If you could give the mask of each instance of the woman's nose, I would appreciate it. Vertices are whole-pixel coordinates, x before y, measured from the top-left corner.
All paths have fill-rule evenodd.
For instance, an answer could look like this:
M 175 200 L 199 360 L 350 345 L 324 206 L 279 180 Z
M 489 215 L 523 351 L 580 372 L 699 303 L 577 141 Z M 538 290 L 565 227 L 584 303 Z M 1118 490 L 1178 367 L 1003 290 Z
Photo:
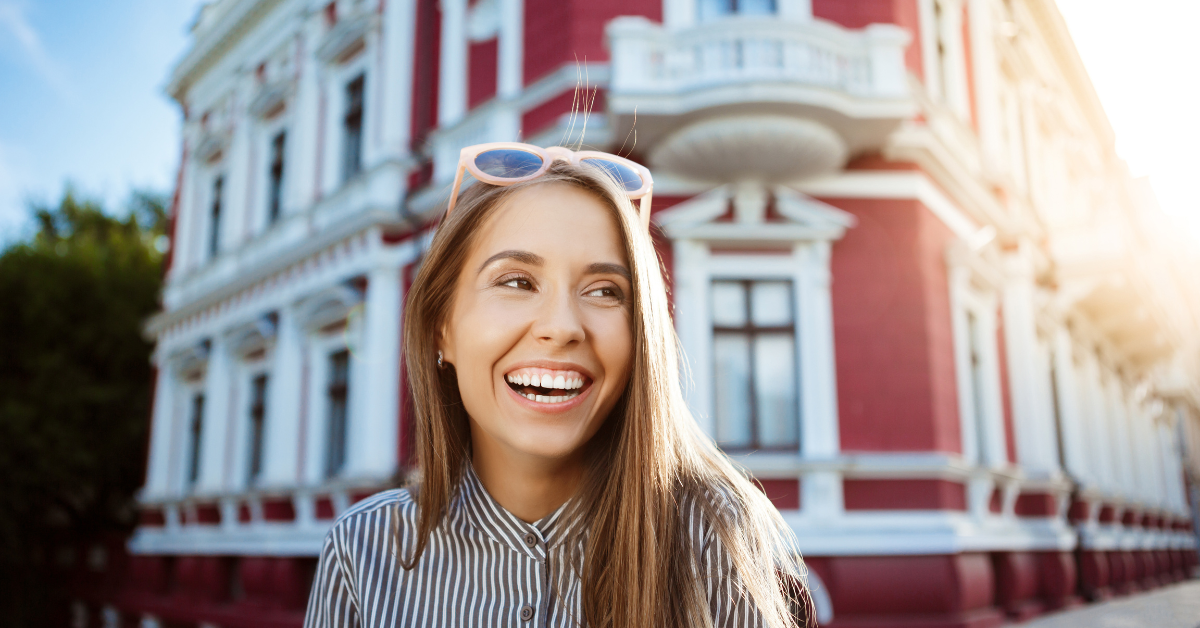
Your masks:
M 543 300 L 531 332 L 537 340 L 559 346 L 568 346 L 573 343 L 583 341 L 585 334 L 578 305 L 569 289 L 551 291 Z

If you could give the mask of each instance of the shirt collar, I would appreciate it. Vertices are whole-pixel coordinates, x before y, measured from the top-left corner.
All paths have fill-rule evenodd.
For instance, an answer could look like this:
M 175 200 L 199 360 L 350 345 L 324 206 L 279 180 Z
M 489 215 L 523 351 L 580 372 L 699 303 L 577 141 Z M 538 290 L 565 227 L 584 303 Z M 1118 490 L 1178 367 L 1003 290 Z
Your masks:
M 539 560 L 546 560 L 547 550 L 559 542 L 569 527 L 561 522 L 570 500 L 545 517 L 531 524 L 523 521 L 507 510 L 492 498 L 480 481 L 469 461 L 465 468 L 459 491 L 459 501 L 470 524 L 481 530 L 497 542 L 517 552 Z

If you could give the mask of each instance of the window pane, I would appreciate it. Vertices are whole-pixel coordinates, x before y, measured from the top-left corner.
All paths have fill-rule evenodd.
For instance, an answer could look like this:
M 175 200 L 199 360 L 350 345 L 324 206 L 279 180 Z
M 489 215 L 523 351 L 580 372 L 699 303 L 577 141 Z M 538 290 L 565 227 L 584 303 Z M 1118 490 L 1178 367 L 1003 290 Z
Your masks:
M 776 9 L 776 4 L 775 0 L 737 0 L 737 13 L 745 15 L 771 15 L 775 13 Z
M 187 479 L 189 484 L 193 484 L 198 480 L 201 448 L 202 425 L 204 406 L 204 395 L 200 394 L 193 397 L 190 436 L 191 440 L 190 445 L 188 474 Z
M 343 350 L 330 355 L 330 367 L 328 393 L 328 430 L 326 476 L 332 477 L 338 474 L 343 466 L 346 458 L 348 381 L 349 375 L 349 351 Z
M 722 327 L 743 327 L 746 323 L 745 289 L 742 283 L 729 281 L 715 281 L 712 285 L 712 308 L 713 324 Z
M 755 339 L 754 353 L 755 361 L 755 390 L 759 444 L 763 447 L 792 447 L 798 444 L 796 356 L 794 337 L 789 333 L 771 333 L 758 335 Z
M 721 17 L 730 14 L 733 10 L 733 0 L 698 0 L 697 14 L 700 22 L 707 21 Z
M 750 374 L 749 341 L 744 334 L 717 334 L 714 339 L 715 411 L 717 441 L 724 447 L 748 447 L 752 445 L 750 418 L 749 380 Z
M 792 314 L 791 283 L 787 281 L 772 281 L 770 282 L 757 282 L 753 284 L 751 295 L 752 303 L 752 314 L 754 325 L 759 327 L 782 326 L 790 326 L 793 319 Z

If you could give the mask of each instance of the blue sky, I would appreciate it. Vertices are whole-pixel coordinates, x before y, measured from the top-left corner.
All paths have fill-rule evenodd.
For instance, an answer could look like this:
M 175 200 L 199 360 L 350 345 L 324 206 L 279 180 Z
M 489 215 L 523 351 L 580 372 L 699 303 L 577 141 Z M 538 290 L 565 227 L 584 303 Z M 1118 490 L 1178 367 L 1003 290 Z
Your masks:
M 200 3 L 196 0 L 130 0 L 126 1 L 64 0 L 0 0 L 0 243 L 7 242 L 31 228 L 26 207 L 28 200 L 57 201 L 67 180 L 73 181 L 82 192 L 105 200 L 111 208 L 119 205 L 133 187 L 171 188 L 178 157 L 179 112 L 163 91 L 169 70 L 187 45 L 187 29 Z
M 168 74 L 188 44 L 187 29 L 201 0 L 0 0 L 0 245 L 30 230 L 27 201 L 54 202 L 70 179 L 83 193 L 103 199 L 110 207 L 117 208 L 134 186 L 170 190 L 179 152 L 179 112 L 162 91 Z M 1194 25 L 1200 21 L 1200 2 L 1189 0 L 1138 0 L 1136 12 L 1127 0 L 1057 0 L 1116 131 L 1118 152 L 1128 161 L 1135 176 L 1149 175 L 1164 211 L 1200 244 L 1200 196 L 1193 189 L 1200 167 L 1200 116 L 1195 113 L 1200 87 L 1187 71 L 1196 60 Z

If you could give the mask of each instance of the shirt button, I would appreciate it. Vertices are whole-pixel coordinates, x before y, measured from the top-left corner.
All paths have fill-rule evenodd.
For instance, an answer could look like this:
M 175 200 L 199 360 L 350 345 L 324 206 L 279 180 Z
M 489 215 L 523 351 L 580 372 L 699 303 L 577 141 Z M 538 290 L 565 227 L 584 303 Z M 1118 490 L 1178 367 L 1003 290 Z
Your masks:
M 528 546 L 533 547 L 537 542 L 536 536 L 532 533 L 528 533 L 523 536 L 524 543 Z
M 520 613 L 520 618 L 524 621 L 528 621 L 532 619 L 534 615 L 534 610 L 531 605 L 526 605 L 521 608 Z

